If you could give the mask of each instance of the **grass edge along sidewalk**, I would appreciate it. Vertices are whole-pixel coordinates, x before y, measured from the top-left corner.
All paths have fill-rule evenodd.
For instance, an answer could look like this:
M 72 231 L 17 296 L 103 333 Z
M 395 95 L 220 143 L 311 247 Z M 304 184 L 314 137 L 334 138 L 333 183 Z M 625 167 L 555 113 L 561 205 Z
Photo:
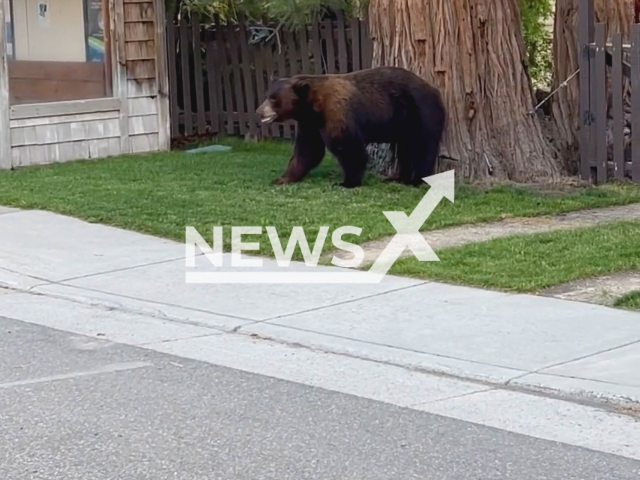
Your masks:
M 629 221 L 550 232 L 509 236 L 486 241 L 437 250 L 441 262 L 421 262 L 410 256 L 398 260 L 391 269 L 390 273 L 412 277 L 507 291 L 535 293 L 547 288 L 577 280 L 615 273 L 640 269 L 640 222 Z
M 337 186 L 342 173 L 331 156 L 301 184 L 274 187 L 270 182 L 283 171 L 291 153 L 291 145 L 285 142 L 245 142 L 228 138 L 223 143 L 234 147 L 230 153 L 188 154 L 178 151 L 40 166 L 0 172 L 0 204 L 15 207 L 47 210 L 83 219 L 184 242 L 185 226 L 194 226 L 208 241 L 214 225 L 231 226 L 276 226 L 283 242 L 287 242 L 292 226 L 303 226 L 308 242 L 313 244 L 321 226 L 330 226 L 330 232 L 339 226 L 352 225 L 363 228 L 361 236 L 347 235 L 344 240 L 359 244 L 394 234 L 395 230 L 381 212 L 400 209 L 409 215 L 428 190 L 428 185 L 417 188 L 385 183 L 371 174 L 362 188 L 347 190 Z M 640 202 L 640 185 L 612 183 L 599 187 L 582 187 L 566 193 L 543 193 L 520 187 L 505 185 L 487 189 L 462 185 L 457 185 L 455 204 L 443 199 L 425 224 L 423 230 L 494 221 L 509 217 L 530 217 Z M 574 234 L 564 232 L 526 238 L 503 239 L 438 252 L 450 271 L 449 275 L 431 265 L 411 266 L 411 259 L 399 260 L 391 273 L 407 275 L 428 275 L 446 281 L 522 291 L 548 285 L 552 278 L 573 278 L 570 274 L 537 278 L 534 266 L 513 271 L 514 264 L 504 264 L 503 256 L 516 255 L 521 261 L 528 248 L 539 249 L 541 242 L 553 243 L 554 239 L 574 238 L 575 242 L 590 241 L 590 233 Z M 606 226 L 596 230 L 596 235 L 622 234 L 635 227 L 627 225 L 614 227 Z M 595 253 L 585 257 L 578 247 L 574 253 L 582 258 L 562 257 L 556 261 L 571 263 L 587 262 Z M 261 254 L 273 256 L 266 232 L 260 239 Z M 500 266 L 500 270 L 471 262 L 473 255 Z M 532 254 L 537 268 L 545 265 L 539 254 Z M 229 248 L 230 228 L 225 229 L 225 250 Z M 505 275 L 520 272 L 513 282 L 506 282 Z M 302 259 L 298 246 L 293 258 Z M 533 276 L 528 282 L 521 278 L 524 274 Z M 620 268 L 634 267 L 619 261 Z M 332 245 L 325 242 L 325 253 Z M 500 253 L 490 254 L 489 249 L 494 249 Z M 602 270 L 593 267 L 588 273 Z

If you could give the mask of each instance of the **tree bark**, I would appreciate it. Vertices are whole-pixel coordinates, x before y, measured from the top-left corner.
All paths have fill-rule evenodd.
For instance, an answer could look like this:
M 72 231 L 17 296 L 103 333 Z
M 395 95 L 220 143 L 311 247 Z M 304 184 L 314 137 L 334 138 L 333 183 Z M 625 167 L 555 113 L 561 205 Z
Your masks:
M 554 63 L 552 92 L 557 89 L 579 68 L 579 16 L 578 12 L 579 0 L 557 0 L 554 25 L 553 44 L 553 51 Z M 556 135 L 557 147 L 563 157 L 567 159 L 567 165 L 576 168 L 578 155 L 579 111 L 580 106 L 579 97 L 580 88 L 578 75 L 555 94 L 551 102 L 552 119 Z M 633 0 L 595 0 L 595 9 L 596 21 L 605 23 L 607 27 L 607 35 L 609 39 L 612 33 L 619 32 L 623 33 L 623 41 L 628 42 L 630 37 L 630 27 L 634 14 Z M 624 89 L 628 92 L 630 86 L 627 81 Z
M 395 150 L 388 144 L 372 144 L 367 147 L 369 158 L 368 170 L 382 177 L 396 177 L 398 164 Z
M 520 182 L 543 182 L 558 179 L 560 169 L 556 154 L 543 135 L 539 119 L 532 112 L 534 106 L 531 83 L 524 66 L 525 52 L 521 29 L 518 0 L 449 0 L 443 1 L 421 0 L 370 0 L 369 20 L 374 46 L 373 64 L 404 67 L 441 89 L 448 112 L 447 126 L 441 153 L 456 160 L 452 165 L 441 166 L 456 169 L 457 176 L 470 181 L 494 179 Z

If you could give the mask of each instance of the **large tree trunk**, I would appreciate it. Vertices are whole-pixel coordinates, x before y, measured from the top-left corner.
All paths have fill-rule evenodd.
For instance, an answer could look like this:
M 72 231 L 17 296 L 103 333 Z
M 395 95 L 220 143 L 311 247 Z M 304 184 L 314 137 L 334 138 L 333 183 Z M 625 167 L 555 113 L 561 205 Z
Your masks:
M 553 41 L 553 51 L 554 63 L 552 92 L 557 89 L 579 69 L 579 16 L 578 12 L 579 0 L 556 0 L 556 6 Z M 576 75 L 563 87 L 556 93 L 551 101 L 552 120 L 556 131 L 557 148 L 567 160 L 570 167 L 577 168 L 578 151 L 579 113 L 580 104 L 579 99 L 579 76 Z M 629 41 L 630 26 L 633 19 L 633 0 L 595 0 L 596 21 L 606 23 L 609 39 L 611 33 L 622 32 L 625 43 Z M 624 88 L 629 91 L 628 81 Z
M 384 177 L 397 177 L 398 173 L 398 166 L 396 153 L 390 144 L 372 144 L 367 147 L 369 158 L 369 162 L 368 169 L 374 173 Z
M 549 181 L 557 178 L 560 171 L 555 152 L 544 138 L 538 118 L 531 113 L 534 106 L 530 80 L 524 67 L 525 49 L 523 44 L 517 0 L 452 0 L 442 1 L 420 0 L 371 0 L 369 10 L 370 28 L 374 44 L 374 65 L 399 66 L 410 70 L 441 89 L 449 113 L 442 153 L 457 161 L 443 167 L 456 169 L 456 173 L 466 180 L 507 179 L 519 182 Z

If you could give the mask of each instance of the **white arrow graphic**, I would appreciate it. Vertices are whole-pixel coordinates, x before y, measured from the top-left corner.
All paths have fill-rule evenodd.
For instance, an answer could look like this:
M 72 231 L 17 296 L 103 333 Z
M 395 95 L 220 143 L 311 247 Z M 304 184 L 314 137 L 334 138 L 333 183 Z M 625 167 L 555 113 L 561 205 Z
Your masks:
M 432 213 L 443 197 L 454 203 L 454 186 L 455 178 L 453 169 L 433 176 L 423 178 L 431 187 L 427 193 L 409 216 L 400 211 L 383 212 L 397 232 L 393 238 L 370 269 L 368 273 L 382 278 L 407 247 L 412 251 L 419 261 L 439 261 L 438 257 L 419 231 L 421 227 Z

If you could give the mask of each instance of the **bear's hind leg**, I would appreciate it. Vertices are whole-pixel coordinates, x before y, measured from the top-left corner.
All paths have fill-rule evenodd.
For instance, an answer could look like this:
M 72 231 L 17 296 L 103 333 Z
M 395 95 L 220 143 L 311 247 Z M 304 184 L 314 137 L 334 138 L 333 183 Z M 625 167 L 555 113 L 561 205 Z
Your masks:
M 412 182 L 414 186 L 418 186 L 424 183 L 423 179 L 434 174 L 439 151 L 439 144 L 437 143 L 430 142 L 421 146 L 421 154 L 416 155 L 416 159 L 421 159 L 414 164 L 414 174 Z
M 418 115 L 410 123 L 406 133 L 407 145 L 407 151 L 410 163 L 411 174 L 408 183 L 414 186 L 419 186 L 424 183 L 423 178 L 430 176 L 434 174 L 437 159 L 439 152 L 441 133 L 434 130 L 428 121 Z
M 412 183 L 412 152 L 410 146 L 409 138 L 403 138 L 398 141 L 397 146 L 398 172 L 397 182 L 408 185 Z
M 415 138 L 407 144 L 407 152 L 410 163 L 408 167 L 408 174 L 405 178 L 406 185 L 421 186 L 424 182 L 422 179 L 433 174 L 438 152 L 437 145 L 435 147 L 427 140 L 419 138 Z
M 433 175 L 435 172 L 441 144 L 444 132 L 445 120 L 445 112 L 443 107 L 439 103 L 435 103 L 425 98 L 418 110 L 414 112 L 414 121 L 410 122 L 412 127 L 410 132 L 411 144 L 411 156 L 413 171 L 412 183 L 417 186 L 423 184 L 423 178 Z

